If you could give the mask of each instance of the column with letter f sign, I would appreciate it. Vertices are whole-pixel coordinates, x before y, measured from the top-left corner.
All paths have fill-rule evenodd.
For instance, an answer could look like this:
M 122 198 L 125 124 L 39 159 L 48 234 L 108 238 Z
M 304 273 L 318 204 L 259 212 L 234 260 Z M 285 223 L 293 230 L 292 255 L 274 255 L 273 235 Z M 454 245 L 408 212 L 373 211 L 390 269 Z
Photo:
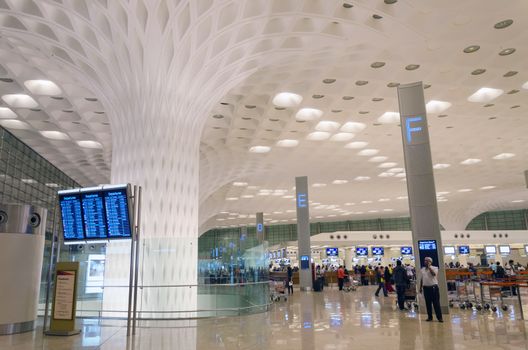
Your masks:
M 443 259 L 443 249 L 440 232 L 440 227 L 429 137 L 423 86 L 421 81 L 417 83 L 406 84 L 398 86 L 398 94 L 407 184 L 413 243 L 418 263 L 417 267 L 421 267 L 426 256 L 432 257 L 434 265 L 439 267 L 438 281 L 440 293 L 440 302 L 443 314 L 448 312 L 447 290 Z
M 300 281 L 300 286 L 301 290 L 311 290 L 312 286 L 311 259 L 310 231 L 309 214 L 308 185 L 307 176 L 296 177 L 296 196 L 297 224 L 298 246 L 298 254 L 300 265 L 299 275 Z
M 263 213 L 261 212 L 257 213 L 256 214 L 256 234 L 257 240 L 260 244 L 261 243 L 265 240 L 264 233 L 264 222 Z

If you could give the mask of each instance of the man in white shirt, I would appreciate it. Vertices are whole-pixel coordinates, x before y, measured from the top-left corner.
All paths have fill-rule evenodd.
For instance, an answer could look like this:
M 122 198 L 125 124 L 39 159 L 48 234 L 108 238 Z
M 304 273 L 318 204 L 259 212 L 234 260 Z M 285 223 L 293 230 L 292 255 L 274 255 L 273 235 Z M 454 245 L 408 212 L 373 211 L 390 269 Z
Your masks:
M 420 293 L 424 293 L 425 302 L 428 316 L 429 317 L 425 320 L 429 322 L 433 320 L 432 315 L 432 310 L 434 306 L 435 315 L 439 322 L 443 322 L 440 304 L 440 298 L 437 274 L 438 276 L 438 268 L 432 265 L 433 259 L 427 256 L 424 260 L 424 267 L 422 267 L 421 272 Z

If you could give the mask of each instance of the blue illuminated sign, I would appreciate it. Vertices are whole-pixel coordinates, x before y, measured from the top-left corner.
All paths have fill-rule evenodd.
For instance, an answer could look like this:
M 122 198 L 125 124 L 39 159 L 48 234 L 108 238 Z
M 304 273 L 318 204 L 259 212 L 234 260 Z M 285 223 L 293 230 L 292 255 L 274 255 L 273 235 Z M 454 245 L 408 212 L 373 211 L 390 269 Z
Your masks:
M 401 247 L 401 254 L 404 255 L 412 255 L 412 247 L 408 246 L 404 246 L 406 247 Z
M 410 117 L 406 118 L 405 123 L 406 132 L 407 138 L 407 142 L 411 144 L 412 138 L 412 133 L 414 133 L 422 131 L 422 127 L 411 127 L 411 123 L 423 121 L 423 117 L 417 116 L 419 117 Z
M 372 255 L 377 256 L 383 256 L 384 254 L 384 248 L 382 247 L 372 247 Z
M 422 250 L 435 250 L 437 249 L 436 240 L 422 240 L 424 241 L 419 241 L 419 249 Z
M 258 223 L 257 226 L 257 232 L 262 232 L 263 230 L 263 225 L 262 223 Z
M 470 253 L 470 247 L 466 245 L 467 246 L 460 246 L 458 247 L 459 253 L 459 254 L 464 255 L 466 255 Z
M 302 255 L 304 256 L 301 256 L 301 269 L 309 269 L 310 259 L 310 257 L 306 255 Z
M 359 256 L 368 256 L 368 248 L 366 247 L 357 247 L 356 250 L 356 255 Z
M 326 248 L 326 253 L 327 257 L 330 256 L 338 256 L 338 248 Z
M 298 208 L 303 208 L 307 207 L 307 198 L 306 200 L 307 195 L 304 193 L 299 193 L 297 196 L 297 204 Z

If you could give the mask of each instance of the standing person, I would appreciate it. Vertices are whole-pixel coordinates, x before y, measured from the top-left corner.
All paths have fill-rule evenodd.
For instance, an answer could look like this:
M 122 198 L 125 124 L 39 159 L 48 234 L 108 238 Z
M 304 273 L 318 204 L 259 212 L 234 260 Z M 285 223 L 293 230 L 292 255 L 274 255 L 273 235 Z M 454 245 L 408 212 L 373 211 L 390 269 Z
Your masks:
M 293 270 L 290 265 L 287 268 L 287 284 L 288 294 L 293 294 L 293 278 L 292 280 L 293 274 Z
M 377 268 L 376 273 L 376 279 L 378 284 L 378 288 L 376 292 L 375 291 L 375 296 L 378 297 L 379 295 L 380 290 L 383 290 L 383 293 L 385 297 L 388 297 L 388 295 L 387 291 L 385 287 L 384 272 L 384 268 L 381 266 Z
M 359 271 L 361 275 L 361 283 L 363 286 L 367 286 L 368 285 L 367 270 L 366 266 L 364 265 L 363 264 L 359 270 Z
M 401 261 L 397 259 L 396 266 L 393 271 L 393 276 L 397 294 L 398 306 L 400 310 L 405 310 L 405 291 L 408 286 L 409 280 L 406 269 L 402 265 Z
M 394 291 L 391 281 L 392 279 L 392 265 L 390 264 L 385 268 L 384 273 L 385 287 L 388 293 L 393 293 Z
M 424 267 L 422 267 L 421 272 L 420 293 L 424 293 L 425 302 L 428 316 L 429 317 L 425 320 L 429 322 L 433 320 L 432 315 L 432 308 L 434 307 L 435 314 L 439 322 L 443 322 L 440 304 L 440 296 L 439 292 L 438 279 L 437 277 L 439 269 L 432 265 L 433 261 L 429 256 L 424 259 Z
M 338 287 L 340 291 L 343 290 L 344 280 L 345 276 L 345 272 L 343 268 L 343 266 L 339 266 L 339 267 L 337 271 Z

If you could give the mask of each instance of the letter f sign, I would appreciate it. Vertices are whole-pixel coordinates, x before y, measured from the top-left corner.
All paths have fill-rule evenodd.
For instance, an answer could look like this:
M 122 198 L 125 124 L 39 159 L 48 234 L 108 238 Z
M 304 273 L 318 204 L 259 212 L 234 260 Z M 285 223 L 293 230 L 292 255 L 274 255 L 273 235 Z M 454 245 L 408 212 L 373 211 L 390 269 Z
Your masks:
M 410 117 L 406 118 L 405 123 L 406 135 L 408 144 L 410 144 L 412 140 L 412 133 L 414 133 L 422 131 L 422 127 L 413 127 L 412 128 L 411 123 L 419 122 L 423 120 L 423 118 L 419 116 L 417 117 Z

